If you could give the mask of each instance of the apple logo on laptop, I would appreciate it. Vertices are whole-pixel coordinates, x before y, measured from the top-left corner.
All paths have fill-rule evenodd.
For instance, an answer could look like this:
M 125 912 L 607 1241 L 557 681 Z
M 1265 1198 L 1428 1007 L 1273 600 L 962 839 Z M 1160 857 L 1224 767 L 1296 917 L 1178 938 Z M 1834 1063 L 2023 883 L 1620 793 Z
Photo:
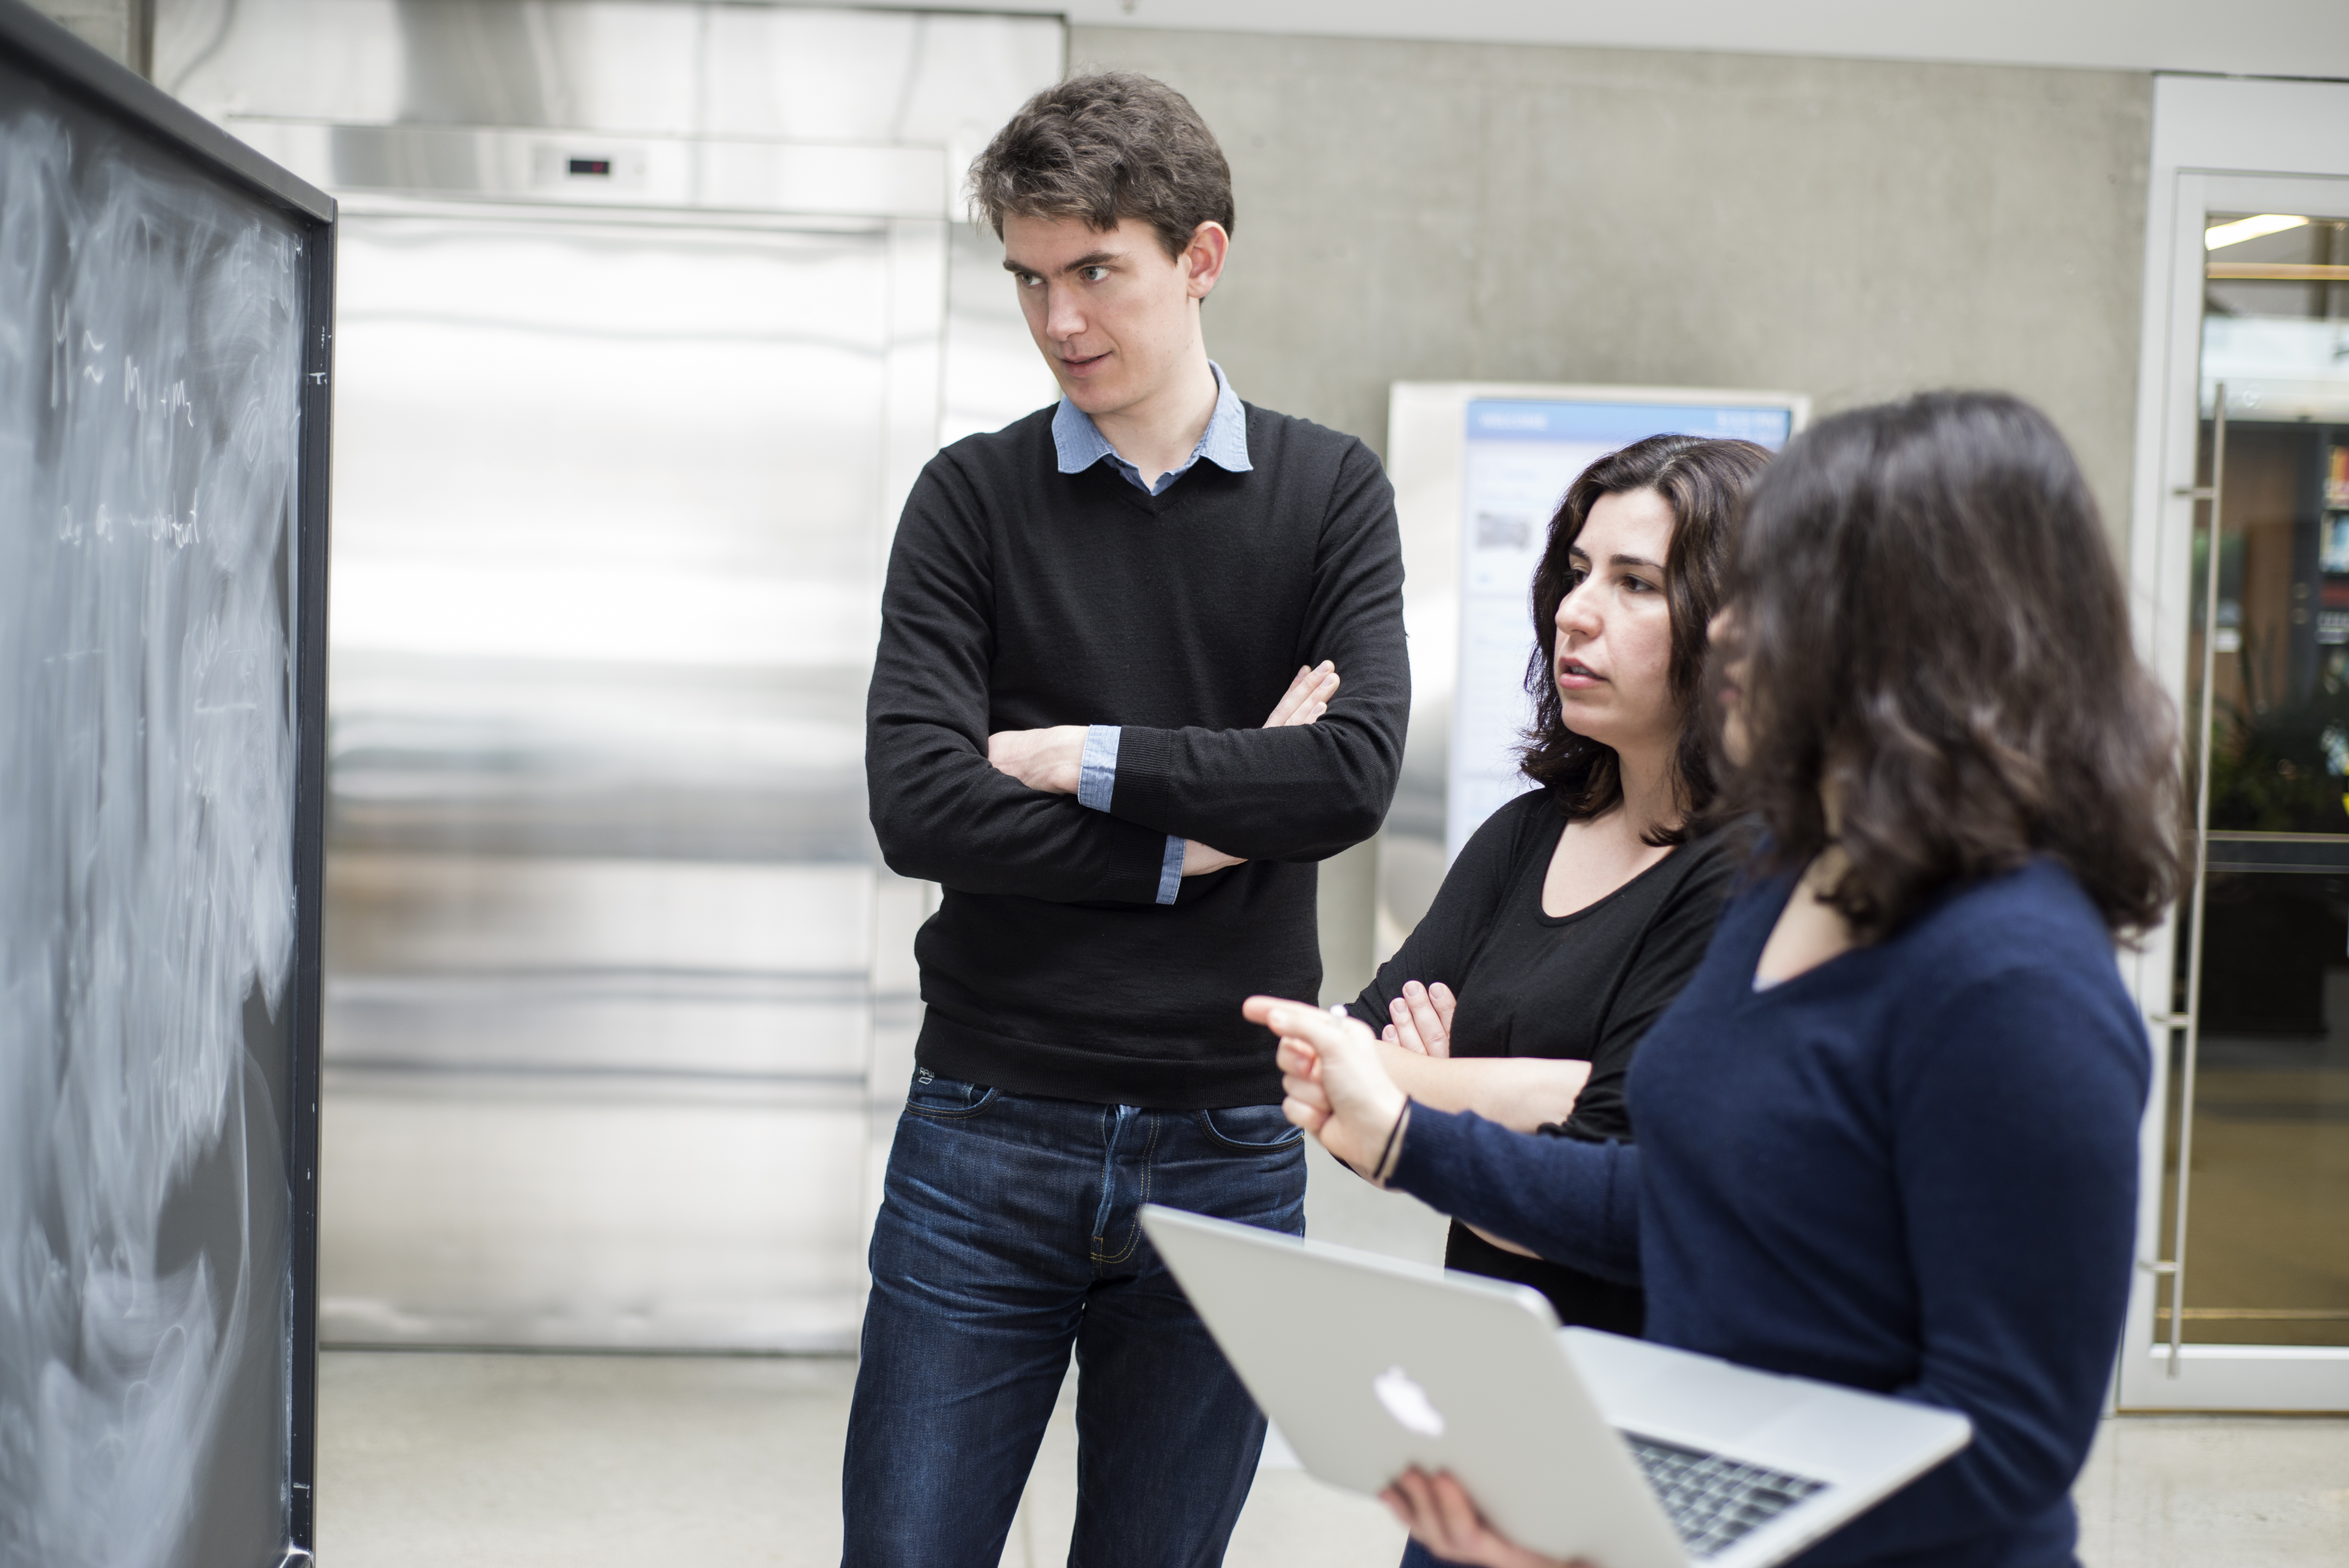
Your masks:
M 1411 1377 L 1399 1364 L 1371 1378 L 1372 1390 L 1384 1408 L 1400 1425 L 1413 1432 L 1431 1437 L 1442 1436 L 1446 1423 L 1423 1387 Z

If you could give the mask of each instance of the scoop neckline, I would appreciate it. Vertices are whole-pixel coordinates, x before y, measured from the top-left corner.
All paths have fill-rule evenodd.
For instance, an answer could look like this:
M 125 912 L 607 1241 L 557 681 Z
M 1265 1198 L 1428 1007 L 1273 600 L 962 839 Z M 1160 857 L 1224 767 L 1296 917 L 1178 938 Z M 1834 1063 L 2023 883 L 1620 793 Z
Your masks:
M 1539 858 L 1539 872 L 1533 877 L 1532 899 L 1536 917 L 1544 926 L 1558 927 L 1577 922 L 1603 909 L 1638 886 L 1644 880 L 1675 862 L 1678 857 L 1691 846 L 1685 841 L 1670 846 L 1664 856 L 1598 900 L 1562 915 L 1551 915 L 1543 905 L 1542 886 L 1546 881 L 1547 861 L 1554 856 L 1568 822 L 1560 820 L 1556 836 L 1548 840 L 1547 853 Z

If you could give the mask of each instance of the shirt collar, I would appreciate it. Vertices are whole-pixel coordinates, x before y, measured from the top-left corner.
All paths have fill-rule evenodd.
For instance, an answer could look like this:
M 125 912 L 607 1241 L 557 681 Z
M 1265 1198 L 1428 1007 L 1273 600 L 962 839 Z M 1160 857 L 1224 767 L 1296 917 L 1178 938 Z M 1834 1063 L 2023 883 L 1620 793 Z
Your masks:
M 1217 364 L 1209 361 L 1218 387 L 1216 405 L 1194 456 L 1205 458 L 1231 474 L 1252 471 L 1247 439 L 1246 411 Z
M 1218 365 L 1209 362 L 1217 387 L 1217 398 L 1209 421 L 1189 459 L 1172 472 L 1177 476 L 1203 458 L 1231 473 L 1253 471 L 1247 448 L 1245 408 Z M 1131 468 L 1115 451 L 1088 415 L 1063 397 L 1056 408 L 1051 425 L 1059 470 L 1066 475 L 1081 472 L 1107 457 L 1139 483 Z

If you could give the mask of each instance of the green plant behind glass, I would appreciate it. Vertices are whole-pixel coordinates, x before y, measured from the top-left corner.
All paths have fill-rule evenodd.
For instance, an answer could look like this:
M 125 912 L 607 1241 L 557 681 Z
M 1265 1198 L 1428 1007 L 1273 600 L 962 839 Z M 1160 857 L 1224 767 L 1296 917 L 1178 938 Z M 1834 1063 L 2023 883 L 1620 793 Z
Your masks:
M 2269 638 L 2255 648 L 2247 641 L 2239 664 L 2244 699 L 2219 701 L 2212 758 L 2210 826 L 2214 830 L 2349 833 L 2349 687 L 2337 659 L 2328 659 L 2315 691 L 2302 700 L 2271 705 L 2262 700 L 2261 672 L 2271 667 Z

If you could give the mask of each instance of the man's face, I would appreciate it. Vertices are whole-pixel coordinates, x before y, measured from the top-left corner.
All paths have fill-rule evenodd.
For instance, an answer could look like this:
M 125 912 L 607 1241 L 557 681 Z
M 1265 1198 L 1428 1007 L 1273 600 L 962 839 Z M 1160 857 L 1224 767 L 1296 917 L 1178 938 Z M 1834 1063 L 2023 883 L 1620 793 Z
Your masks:
M 1094 418 L 1133 410 L 1174 382 L 1194 351 L 1198 339 L 1197 302 L 1213 287 L 1223 258 L 1224 236 L 1219 224 L 1203 223 L 1183 256 L 1169 258 L 1152 226 L 1128 218 L 1108 232 L 1093 230 L 1081 220 L 1012 216 L 1004 219 L 1005 268 L 1013 274 L 1026 322 L 1064 394 L 1079 408 Z

